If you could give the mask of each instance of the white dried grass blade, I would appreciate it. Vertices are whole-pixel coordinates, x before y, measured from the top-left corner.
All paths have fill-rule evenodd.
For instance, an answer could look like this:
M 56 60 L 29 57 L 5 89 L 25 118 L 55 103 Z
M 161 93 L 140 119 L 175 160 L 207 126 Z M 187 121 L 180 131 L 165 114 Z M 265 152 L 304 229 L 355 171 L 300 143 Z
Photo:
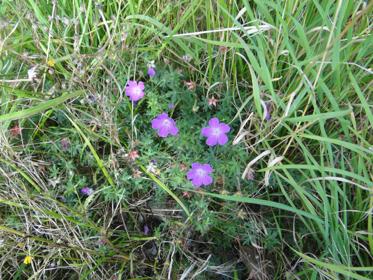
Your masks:
M 267 150 L 263 152 L 256 157 L 248 163 L 242 175 L 242 179 L 244 179 L 246 177 L 247 173 L 254 164 L 262 158 L 270 154 L 272 152 L 269 150 Z
M 200 31 L 187 33 L 171 35 L 165 37 L 180 37 L 197 36 L 205 34 L 218 33 L 223 32 L 234 31 L 238 31 L 242 30 L 245 31 L 246 35 L 254 34 L 273 29 L 273 26 L 272 26 L 268 24 L 264 24 L 256 26 L 236 27 L 225 28 L 210 30 Z
M 232 145 L 237 145 L 242 139 L 245 136 L 250 133 L 248 131 L 244 131 L 243 133 L 243 130 L 248 121 L 252 118 L 253 114 L 254 113 L 250 113 L 250 115 L 243 121 L 237 134 L 233 141 Z
M 232 145 L 236 145 L 240 143 L 243 138 L 247 135 L 250 134 L 248 131 L 244 131 L 244 132 L 238 134 L 235 138 L 232 143 Z
M 371 187 L 366 187 L 352 181 L 341 177 L 329 176 L 326 176 L 322 177 L 312 178 L 305 181 L 306 182 L 318 181 L 322 180 L 337 181 L 353 185 L 365 190 L 369 191 L 373 191 L 373 188 Z
M 235 18 L 236 21 L 242 17 L 246 12 L 246 10 L 247 12 L 246 7 L 245 7 L 240 10 Z
M 269 167 L 271 167 L 282 161 L 284 157 L 282 156 L 281 156 L 274 158 L 275 159 L 269 161 L 268 166 Z M 265 174 L 264 181 L 265 186 L 269 186 L 269 183 L 270 177 L 272 173 L 272 171 L 268 170 L 267 170 Z

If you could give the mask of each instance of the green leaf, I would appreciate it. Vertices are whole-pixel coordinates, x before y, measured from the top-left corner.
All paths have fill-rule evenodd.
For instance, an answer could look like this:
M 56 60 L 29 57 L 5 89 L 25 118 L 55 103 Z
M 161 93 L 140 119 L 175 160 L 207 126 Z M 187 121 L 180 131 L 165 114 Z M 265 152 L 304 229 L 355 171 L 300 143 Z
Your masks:
M 84 91 L 80 90 L 74 92 L 68 93 L 54 99 L 53 99 L 46 101 L 41 101 L 41 103 L 33 107 L 23 110 L 14 112 L 0 116 L 0 122 L 8 121 L 17 120 L 30 117 L 31 116 L 41 113 L 51 108 L 53 108 L 59 105 L 72 98 L 74 98 L 82 94 Z
M 285 204 L 280 203 L 261 199 L 245 197 L 241 196 L 233 195 L 228 195 L 218 194 L 206 192 L 198 192 L 198 193 L 220 199 L 225 200 L 252 204 L 270 207 L 279 209 L 294 213 L 298 215 L 303 216 L 316 221 L 322 224 L 323 222 L 319 217 L 308 212 L 291 207 Z
M 160 187 L 165 191 L 179 204 L 186 214 L 187 214 L 188 218 L 191 218 L 191 215 L 188 209 L 184 204 L 177 196 L 177 195 L 173 193 L 171 189 L 169 188 L 155 176 L 147 170 L 144 166 L 140 165 L 139 165 L 140 167 L 143 171 L 146 174 Z
M 85 144 L 88 146 L 96 161 L 98 166 L 99 167 L 109 183 L 113 188 L 116 188 L 116 185 L 111 177 L 109 173 L 105 167 L 102 161 L 94 148 L 89 139 L 83 132 L 77 124 L 78 123 L 74 122 L 66 113 L 66 116 L 75 128 L 85 141 Z
M 293 251 L 303 258 L 305 260 L 309 262 L 322 268 L 327 269 L 333 272 L 344 275 L 345 276 L 350 277 L 354 279 L 361 280 L 369 280 L 372 278 L 367 278 L 356 273 L 352 272 L 353 270 L 358 271 L 373 271 L 373 267 L 357 267 L 359 268 L 350 267 L 342 265 L 337 265 L 324 262 L 318 260 L 310 257 L 293 249 Z
M 350 109 L 346 110 L 337 112 L 332 112 L 324 113 L 309 115 L 298 117 L 286 118 L 285 121 L 294 123 L 299 122 L 308 122 L 323 120 L 334 118 L 342 117 L 351 113 L 351 110 Z

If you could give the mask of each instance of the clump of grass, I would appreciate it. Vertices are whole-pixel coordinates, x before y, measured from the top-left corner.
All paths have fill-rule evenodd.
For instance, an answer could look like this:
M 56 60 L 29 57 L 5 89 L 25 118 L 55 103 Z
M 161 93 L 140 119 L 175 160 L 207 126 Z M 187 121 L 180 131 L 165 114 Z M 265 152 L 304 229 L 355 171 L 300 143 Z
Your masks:
M 371 54 L 371 4 L 364 1 L 298 1 L 279 3 L 272 1 L 178 1 L 128 1 L 5 1 L 1 3 L 0 60 L 0 154 L 0 232 L 1 274 L 3 278 L 135 279 L 210 279 L 223 278 L 246 279 L 368 279 L 372 277 L 372 171 Z M 229 145 L 211 149 L 205 145 L 199 131 L 213 115 L 232 127 Z M 214 184 L 197 191 L 185 177 L 191 162 L 209 162 L 214 168 Z M 178 122 L 179 136 L 160 140 L 150 126 L 150 121 L 161 112 L 167 112 Z M 144 80 L 146 85 L 146 97 L 134 106 L 125 95 L 125 86 L 129 79 Z M 155 61 L 156 75 L 149 79 L 146 70 Z

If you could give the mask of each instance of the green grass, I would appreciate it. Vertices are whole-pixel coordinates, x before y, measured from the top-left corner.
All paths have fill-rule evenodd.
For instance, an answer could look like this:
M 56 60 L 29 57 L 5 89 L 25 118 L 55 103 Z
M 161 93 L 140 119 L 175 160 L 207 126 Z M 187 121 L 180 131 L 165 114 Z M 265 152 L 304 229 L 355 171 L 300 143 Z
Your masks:
M 120 279 L 247 279 L 251 274 L 260 279 L 371 279 L 373 258 L 373 185 L 372 80 L 373 38 L 371 33 L 373 1 L 298 1 L 223 0 L 161 1 L 3 0 L 0 5 L 0 276 L 5 279 L 110 279 L 114 274 Z M 228 147 L 206 152 L 195 128 L 205 123 L 212 114 L 233 126 Z M 155 141 L 148 124 L 149 118 L 166 109 L 170 98 L 177 106 L 172 112 L 180 124 L 180 140 Z M 181 165 L 206 158 L 216 163 L 216 184 L 201 191 L 191 189 Z M 133 109 L 124 94 L 125 83 L 129 78 L 146 79 L 146 64 L 154 59 L 160 79 L 147 83 L 147 97 Z M 96 185 L 94 194 L 85 199 L 79 195 L 79 189 L 88 184 Z M 123 158 L 136 147 L 141 155 L 134 163 Z M 220 102 L 215 110 L 207 106 L 206 97 L 217 96 Z M 183 81 L 194 81 L 198 85 L 195 91 L 186 90 Z M 72 143 L 70 149 L 63 152 L 59 141 L 66 138 Z M 266 122 L 263 101 L 271 106 L 271 120 Z M 12 129 L 17 125 L 23 129 L 21 135 L 12 136 Z M 149 171 L 150 161 L 157 157 L 156 172 Z M 255 175 L 254 179 L 240 178 L 245 170 Z M 29 79 L 28 71 L 36 66 L 36 79 Z M 152 228 L 150 236 L 143 233 L 144 222 Z M 34 257 L 31 265 L 22 264 L 26 255 Z M 133 174 L 142 171 L 139 179 Z M 185 197 L 186 190 L 193 198 Z

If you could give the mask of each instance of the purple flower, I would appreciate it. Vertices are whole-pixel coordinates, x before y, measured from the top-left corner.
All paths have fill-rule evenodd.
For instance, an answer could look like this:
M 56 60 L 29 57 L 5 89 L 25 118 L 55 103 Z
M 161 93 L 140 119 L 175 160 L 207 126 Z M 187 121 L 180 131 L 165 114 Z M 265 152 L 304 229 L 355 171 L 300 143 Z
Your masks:
M 82 194 L 88 196 L 92 194 L 93 193 L 93 189 L 88 187 L 85 187 L 80 190 Z
M 211 118 L 209 122 L 209 126 L 207 127 L 202 128 L 201 132 L 202 136 L 207 137 L 206 144 L 209 146 L 214 146 L 218 144 L 221 145 L 227 144 L 228 138 L 226 134 L 230 131 L 230 126 L 224 123 L 219 123 L 219 122 L 218 118 Z
M 212 184 L 213 180 L 211 176 L 209 175 L 213 172 L 213 168 L 208 164 L 194 163 L 192 163 L 192 168 L 188 171 L 187 175 L 188 181 L 189 179 L 196 188 L 201 187 L 202 185 L 206 186 Z
M 175 108 L 175 104 L 173 103 L 169 103 L 168 105 L 168 109 L 171 110 L 173 110 Z
M 125 92 L 131 101 L 135 102 L 143 98 L 144 96 L 144 83 L 140 81 L 141 82 L 133 81 L 128 81 L 126 87 Z
M 172 118 L 169 117 L 167 113 L 162 113 L 152 120 L 152 128 L 157 130 L 158 135 L 163 138 L 168 136 L 170 134 L 174 136 L 178 135 L 178 129 L 175 122 Z
M 148 235 L 150 232 L 150 227 L 149 229 L 148 225 L 145 224 L 143 228 L 143 231 L 145 235 Z
M 268 121 L 270 121 L 271 120 L 271 116 L 269 112 L 267 112 L 265 116 L 265 120 Z
M 268 104 L 265 102 L 261 100 L 261 102 L 260 100 L 263 110 L 263 115 L 265 120 L 267 121 L 271 120 L 271 108 L 270 104 Z
M 155 68 L 153 67 L 148 67 L 147 73 L 151 79 L 153 77 L 157 74 L 156 73 Z

